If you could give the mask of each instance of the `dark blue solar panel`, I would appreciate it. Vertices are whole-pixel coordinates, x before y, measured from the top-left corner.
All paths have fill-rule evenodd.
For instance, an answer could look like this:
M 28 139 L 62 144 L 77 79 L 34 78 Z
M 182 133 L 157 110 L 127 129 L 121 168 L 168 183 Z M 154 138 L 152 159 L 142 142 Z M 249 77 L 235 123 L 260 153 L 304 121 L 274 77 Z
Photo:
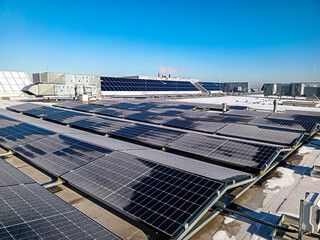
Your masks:
M 222 89 L 222 83 L 214 82 L 198 82 L 198 84 L 199 84 L 207 90 L 210 91 L 221 91 Z
M 175 91 L 195 91 L 200 92 L 191 82 L 187 81 L 181 81 L 161 80 L 157 80 L 135 79 L 123 78 L 109 77 L 101 77 L 101 87 L 102 91 Z

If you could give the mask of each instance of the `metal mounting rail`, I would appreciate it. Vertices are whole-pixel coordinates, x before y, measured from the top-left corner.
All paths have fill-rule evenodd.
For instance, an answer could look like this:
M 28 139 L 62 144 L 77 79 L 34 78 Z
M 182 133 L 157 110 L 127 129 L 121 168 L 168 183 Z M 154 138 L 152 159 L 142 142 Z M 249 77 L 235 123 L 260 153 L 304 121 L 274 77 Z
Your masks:
M 42 184 L 40 185 L 47 189 L 48 188 L 54 187 L 62 184 L 66 182 L 62 179 L 60 178 L 57 179 L 57 180 Z
M 0 158 L 8 156 L 13 155 L 13 153 L 10 149 L 8 152 L 4 153 L 0 153 Z

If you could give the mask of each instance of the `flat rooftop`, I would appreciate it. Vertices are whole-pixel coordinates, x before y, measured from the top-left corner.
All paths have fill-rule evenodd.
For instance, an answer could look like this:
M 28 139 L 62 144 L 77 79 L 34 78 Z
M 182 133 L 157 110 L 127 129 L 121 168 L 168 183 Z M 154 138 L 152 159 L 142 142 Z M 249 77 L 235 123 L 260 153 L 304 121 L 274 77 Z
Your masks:
M 306 192 L 319 192 L 320 186 L 320 179 L 309 176 L 313 165 L 320 165 L 320 137 L 317 133 L 308 144 L 303 144 L 283 162 L 271 171 L 237 199 L 233 202 L 242 207 L 241 211 L 259 219 L 271 222 L 276 224 L 283 213 L 298 217 L 300 200 L 304 198 Z M 170 165 L 169 159 L 173 159 L 176 163 L 188 161 L 187 165 L 180 164 L 179 168 L 186 170 L 198 161 L 192 158 L 158 150 L 141 144 L 116 138 L 110 138 L 90 132 L 27 115 L 5 110 L 6 107 L 15 106 L 22 103 L 17 101 L 0 101 L 0 114 L 33 125 L 91 143 L 111 148 L 121 152 L 128 153 L 141 157 L 150 156 L 160 163 Z M 156 234 L 143 224 L 137 222 L 120 214 L 116 211 L 68 184 L 62 184 L 50 189 L 54 194 L 70 204 L 115 234 L 123 239 L 148 239 L 157 238 Z M 236 215 L 229 215 L 219 214 L 189 239 L 263 239 L 270 239 L 273 229 Z M 229 106 L 243 106 L 264 112 L 273 110 L 273 98 L 265 98 L 261 96 L 226 96 L 222 97 L 199 98 L 170 100 L 161 100 L 170 103 L 175 103 L 217 105 L 225 103 Z M 47 183 L 52 180 L 52 176 L 38 167 L 16 156 L 11 155 L 4 159 L 40 184 Z M 320 112 L 319 108 L 279 105 L 279 111 L 292 110 Z M 198 175 L 212 177 L 209 164 L 206 172 L 193 166 Z M 53 103 L 36 103 L 40 106 L 51 106 Z M 239 170 L 235 170 L 229 177 L 237 175 Z M 124 121 L 135 122 L 129 119 L 123 119 Z M 292 239 L 289 234 L 285 239 Z M 145 124 L 153 126 L 153 122 Z M 168 129 L 177 129 L 169 126 Z M 156 114 L 162 115 L 162 111 Z M 208 163 L 202 162 L 203 166 Z M 6 151 L 1 149 L 2 153 Z

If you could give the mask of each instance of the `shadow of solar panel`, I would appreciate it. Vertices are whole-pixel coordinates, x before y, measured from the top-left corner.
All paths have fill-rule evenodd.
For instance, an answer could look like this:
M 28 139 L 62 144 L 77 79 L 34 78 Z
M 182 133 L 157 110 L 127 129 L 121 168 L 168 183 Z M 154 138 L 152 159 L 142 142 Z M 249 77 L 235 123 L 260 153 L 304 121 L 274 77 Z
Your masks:
M 12 186 L 8 187 L 0 187 L 0 233 L 1 239 L 81 239 L 119 239 L 101 226 L 84 215 L 74 208 L 39 185 L 35 183 L 33 184 Z
M 187 128 L 192 125 L 195 121 L 190 120 L 190 119 L 188 120 L 183 118 L 175 117 L 174 119 L 170 120 L 169 121 L 165 123 L 165 125 L 170 126 L 178 127 L 183 128 Z
M 258 111 L 246 110 L 231 109 L 225 113 L 227 113 L 227 114 L 243 116 L 261 117 L 267 117 L 271 115 L 273 113 L 269 112 Z
M 82 127 L 83 128 L 92 130 L 96 132 L 103 133 L 103 134 L 111 132 L 132 124 L 132 123 L 114 119 L 110 119 L 99 117 L 91 116 L 90 118 L 84 119 L 77 121 L 71 122 L 72 126 Z
M 182 229 L 184 224 L 190 222 L 192 217 L 212 199 L 216 196 L 218 191 L 222 189 L 223 185 L 219 182 L 185 172 L 149 161 L 129 154 L 119 152 L 115 152 L 77 169 L 63 176 L 70 184 L 100 201 L 128 215 L 138 219 L 147 224 L 172 237 Z
M 150 144 L 156 146 L 162 147 L 175 140 L 181 137 L 187 133 L 184 132 L 170 129 L 160 128 L 160 127 L 153 130 L 151 130 L 143 134 L 136 137 L 135 139 L 145 143 Z
M 222 162 L 231 166 L 237 166 L 254 168 L 259 170 L 263 167 L 270 161 L 272 156 L 278 151 L 278 148 L 270 146 L 259 144 L 255 144 L 246 142 L 242 142 L 234 140 L 230 140 L 217 137 L 193 133 L 189 133 L 184 136 L 173 142 L 167 145 L 166 148 L 181 151 L 188 153 L 195 154 L 203 157 L 208 158 L 216 162 Z
M 213 133 L 227 125 L 228 124 L 222 123 L 209 121 L 201 120 L 202 121 L 197 121 L 193 124 L 189 126 L 188 125 L 188 129 L 190 129 L 204 132 Z
M 263 127 L 255 126 L 251 125 L 235 124 L 230 123 L 223 128 L 216 132 L 222 135 L 241 138 L 248 139 L 256 140 L 257 141 L 268 142 L 276 144 L 285 145 L 294 145 L 302 137 L 301 133 L 286 131 L 280 130 L 270 129 Z
M 48 137 L 55 134 L 56 133 L 25 123 L 21 123 L 20 121 L 20 123 L 12 125 L 8 125 L 1 128 L 0 129 L 0 144 L 7 148 L 13 148 L 21 144 L 24 144 Z
M 35 181 L 11 165 L 5 161 L 1 159 L 0 160 L 0 187 L 16 185 L 22 184 L 35 183 Z M 1 227 L 1 223 L 0 225 Z
M 307 132 L 311 132 L 315 129 L 316 125 L 315 123 L 309 122 L 304 122 L 292 120 L 275 119 L 267 118 L 256 118 L 247 123 L 251 125 L 264 126 L 277 128 L 281 128 L 293 130 Z
M 55 176 L 60 176 L 65 173 L 84 165 L 111 152 L 111 150 L 106 148 L 100 147 L 99 146 L 81 141 L 61 135 L 56 135 L 51 137 L 50 137 L 21 146 L 14 148 L 13 150 L 20 155 L 24 157 L 29 161 Z
M 112 131 L 111 134 L 115 136 L 122 137 L 130 139 L 137 139 L 135 138 L 151 130 L 153 130 L 157 128 L 157 127 L 147 125 L 137 124 L 133 124 L 135 125 L 127 126 L 115 131 Z

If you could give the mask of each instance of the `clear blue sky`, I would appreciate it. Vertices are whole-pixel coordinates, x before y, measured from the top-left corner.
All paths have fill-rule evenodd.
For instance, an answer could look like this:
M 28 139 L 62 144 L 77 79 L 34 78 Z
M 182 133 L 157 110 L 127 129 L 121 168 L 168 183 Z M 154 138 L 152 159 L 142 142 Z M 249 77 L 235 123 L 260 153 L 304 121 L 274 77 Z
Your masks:
M 30 1 L 0 0 L 0 62 L 1 70 L 10 70 L 25 71 L 29 74 L 36 72 L 52 71 L 60 72 L 100 74 L 107 76 L 134 75 L 157 75 L 158 64 L 179 69 L 177 76 L 194 77 L 206 81 L 218 81 L 219 75 L 223 81 L 250 81 L 256 86 L 262 82 L 287 81 L 320 81 L 320 0 L 288 1 L 283 0 L 217 1 L 164 1 L 147 0 L 143 1 L 94 1 L 68 1 L 52 0 Z

